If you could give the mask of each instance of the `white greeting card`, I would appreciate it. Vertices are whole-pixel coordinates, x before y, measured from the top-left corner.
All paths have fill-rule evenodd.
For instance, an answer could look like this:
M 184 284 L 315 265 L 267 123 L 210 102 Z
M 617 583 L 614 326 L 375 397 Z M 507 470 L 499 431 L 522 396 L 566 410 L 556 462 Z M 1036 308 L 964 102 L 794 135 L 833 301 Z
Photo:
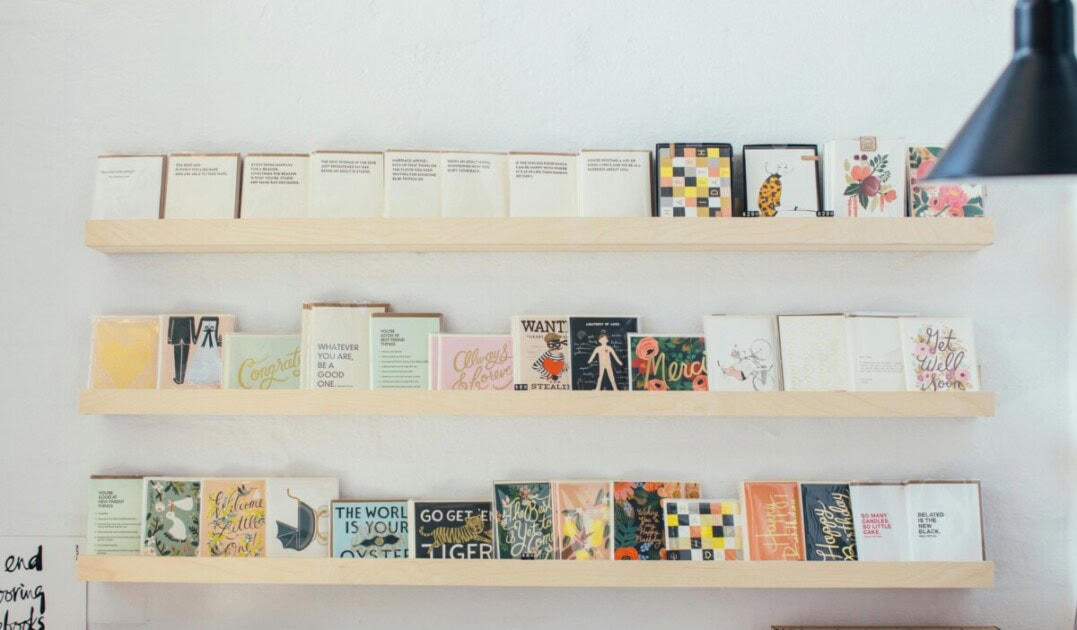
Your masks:
M 777 391 L 781 389 L 780 358 L 777 321 L 774 316 L 743 316 L 714 315 L 704 317 L 703 326 L 706 345 L 706 354 L 709 389 L 713 391 Z
M 164 219 L 232 219 L 237 217 L 240 187 L 240 154 L 170 154 L 167 164 L 167 180 Z
M 329 556 L 330 502 L 339 498 L 339 480 L 335 478 L 271 478 L 266 480 L 266 526 L 267 532 L 266 557 L 325 557 Z
M 309 216 L 335 218 L 375 218 L 383 216 L 384 196 L 384 157 L 381 152 L 337 151 L 316 151 L 310 157 L 309 190 Z
M 787 218 L 815 218 L 821 208 L 821 195 L 819 180 L 819 159 L 817 147 L 813 145 L 781 146 L 748 145 L 743 150 L 745 181 L 746 212 L 748 216 Z
M 510 153 L 508 158 L 509 202 L 509 214 L 513 217 L 554 217 L 578 215 L 578 157 L 574 154 L 538 153 Z
M 972 321 L 967 318 L 946 318 L 904 317 L 899 318 L 906 388 L 911 391 L 972 392 L 981 390 Z
M 505 217 L 508 209 L 507 155 L 502 153 L 445 152 L 441 155 L 442 217 Z
M 651 215 L 651 151 L 610 151 L 584 150 L 579 155 L 578 167 L 579 173 L 579 215 L 589 217 L 646 217 Z
M 857 391 L 905 391 L 905 378 L 901 346 L 901 336 L 898 316 L 851 315 L 846 318 L 852 375 L 852 390 Z
M 781 350 L 782 382 L 786 391 L 849 391 L 848 355 L 845 324 L 843 315 L 793 315 L 778 317 Z
M 246 156 L 244 162 L 240 217 L 245 219 L 268 218 L 297 218 L 308 216 L 308 206 L 309 154 L 251 154 Z
M 914 481 L 906 483 L 907 512 L 909 523 L 910 559 L 918 561 L 980 561 L 984 560 L 980 486 L 979 481 Z
M 166 157 L 162 155 L 102 155 L 97 158 L 97 165 L 92 217 L 96 219 L 124 220 L 129 219 L 158 219 L 162 212 Z
M 861 218 L 906 217 L 906 175 L 906 144 L 899 140 L 878 140 L 874 138 L 863 138 L 858 140 L 833 140 L 825 146 L 824 159 L 826 166 L 826 210 L 833 211 L 836 217 Z
M 904 483 L 851 483 L 849 487 L 852 507 L 858 561 L 909 561 L 909 533 L 906 509 L 906 488 Z
M 347 389 L 368 390 L 370 383 L 370 316 L 374 313 L 384 313 L 388 308 L 388 304 L 314 304 L 305 306 L 302 324 L 301 342 L 304 353 L 301 372 L 306 387 L 312 389 Z
M 441 166 L 442 154 L 438 152 L 392 151 L 385 151 L 385 216 L 391 218 L 432 218 L 441 216 Z

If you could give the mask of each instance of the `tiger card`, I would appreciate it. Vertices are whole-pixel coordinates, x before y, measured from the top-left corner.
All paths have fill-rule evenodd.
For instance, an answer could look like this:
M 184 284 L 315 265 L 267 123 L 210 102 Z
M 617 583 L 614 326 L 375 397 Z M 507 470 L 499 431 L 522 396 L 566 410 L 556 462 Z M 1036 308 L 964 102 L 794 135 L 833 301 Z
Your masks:
M 415 500 L 410 502 L 411 541 L 410 546 L 416 558 L 437 559 L 494 559 L 493 537 L 492 506 L 489 501 L 429 501 Z

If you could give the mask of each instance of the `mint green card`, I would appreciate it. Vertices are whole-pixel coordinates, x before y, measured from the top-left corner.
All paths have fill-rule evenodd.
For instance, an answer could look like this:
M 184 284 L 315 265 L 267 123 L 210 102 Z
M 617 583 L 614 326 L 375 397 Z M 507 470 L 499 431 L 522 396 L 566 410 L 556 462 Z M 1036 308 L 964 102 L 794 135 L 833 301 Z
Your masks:
M 295 334 L 240 334 L 232 333 L 224 336 L 222 388 L 255 390 L 262 389 L 299 389 L 301 368 L 300 336 Z
M 371 317 L 371 344 L 371 389 L 429 389 L 429 335 L 441 333 L 441 314 L 374 313 Z
M 141 502 L 142 479 L 138 477 L 102 477 L 90 478 L 87 530 L 86 533 L 87 553 L 91 555 L 138 555 L 140 550 L 140 538 L 142 507 Z

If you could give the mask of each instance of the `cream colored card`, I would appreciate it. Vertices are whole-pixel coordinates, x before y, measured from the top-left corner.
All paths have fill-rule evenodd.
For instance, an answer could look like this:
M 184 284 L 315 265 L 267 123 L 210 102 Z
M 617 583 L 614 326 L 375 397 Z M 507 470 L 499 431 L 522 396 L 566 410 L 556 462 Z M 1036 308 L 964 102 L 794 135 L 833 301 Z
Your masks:
M 509 201 L 509 214 L 513 217 L 564 217 L 578 216 L 578 157 L 574 154 L 540 153 L 510 153 L 508 159 Z
M 857 391 L 905 391 L 905 377 L 902 358 L 899 319 L 895 316 L 881 316 L 851 315 L 846 320 L 848 328 L 848 338 L 852 376 L 852 390 Z
M 579 153 L 579 215 L 587 217 L 651 217 L 652 202 L 651 187 L 651 151 L 608 151 L 586 150 Z
M 98 219 L 124 220 L 129 219 L 156 219 L 160 217 L 163 205 L 166 157 L 162 155 L 104 155 L 98 157 L 92 217 Z
M 249 154 L 244 161 L 240 217 L 245 219 L 268 218 L 298 218 L 307 216 L 308 196 L 309 158 L 308 154 Z
M 846 391 L 850 390 L 845 318 L 840 315 L 795 315 L 778 317 L 781 352 L 781 361 L 784 390 L 789 391 Z
M 384 155 L 380 152 L 318 151 L 310 155 L 309 192 L 309 217 L 348 218 L 378 218 L 384 215 Z
M 775 316 L 743 316 L 713 315 L 704 317 L 703 326 L 706 348 L 708 383 L 710 391 L 779 391 L 781 387 L 781 375 L 779 367 L 779 343 L 777 322 Z
M 238 216 L 240 154 L 173 154 L 168 158 L 165 208 L 163 217 L 167 219 L 232 219 Z
M 310 360 L 305 365 L 309 367 L 310 373 L 307 383 L 310 389 L 347 389 L 368 390 L 370 385 L 370 316 L 374 313 L 386 312 L 388 304 L 343 304 L 339 305 L 313 305 L 305 323 L 304 333 Z
M 823 157 L 826 173 L 825 198 L 826 210 L 832 210 L 835 217 L 858 218 L 906 217 L 906 143 L 901 140 L 877 140 L 871 136 L 859 139 L 833 140 L 825 145 Z
M 267 493 L 266 515 L 267 533 L 266 556 L 271 557 L 329 557 L 330 503 L 339 498 L 339 480 L 335 478 L 299 478 L 271 478 L 266 481 Z
M 507 195 L 506 154 L 495 153 L 446 152 L 441 155 L 442 217 L 505 217 L 507 213 L 508 199 Z
M 938 392 L 976 392 L 981 388 L 972 321 L 967 318 L 903 317 L 899 319 L 906 387 L 911 391 Z
M 442 154 L 438 152 L 385 151 L 385 216 L 389 218 L 433 218 L 441 216 L 441 166 Z

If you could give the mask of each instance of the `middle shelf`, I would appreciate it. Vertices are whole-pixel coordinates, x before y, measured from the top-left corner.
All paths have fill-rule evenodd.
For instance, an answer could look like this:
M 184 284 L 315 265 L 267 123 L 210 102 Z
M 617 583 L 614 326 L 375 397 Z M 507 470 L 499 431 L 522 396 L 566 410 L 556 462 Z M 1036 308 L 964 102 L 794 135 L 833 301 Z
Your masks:
M 648 417 L 848 417 L 871 418 L 894 417 L 989 417 L 995 415 L 995 395 L 991 392 L 934 393 L 916 392 L 641 392 L 585 391 L 556 392 L 375 390 L 369 391 L 300 390 L 222 390 L 86 389 L 80 393 L 79 412 L 90 415 L 176 415 L 197 416 L 226 415 L 263 416 L 500 416 L 527 417 L 545 416 Z

